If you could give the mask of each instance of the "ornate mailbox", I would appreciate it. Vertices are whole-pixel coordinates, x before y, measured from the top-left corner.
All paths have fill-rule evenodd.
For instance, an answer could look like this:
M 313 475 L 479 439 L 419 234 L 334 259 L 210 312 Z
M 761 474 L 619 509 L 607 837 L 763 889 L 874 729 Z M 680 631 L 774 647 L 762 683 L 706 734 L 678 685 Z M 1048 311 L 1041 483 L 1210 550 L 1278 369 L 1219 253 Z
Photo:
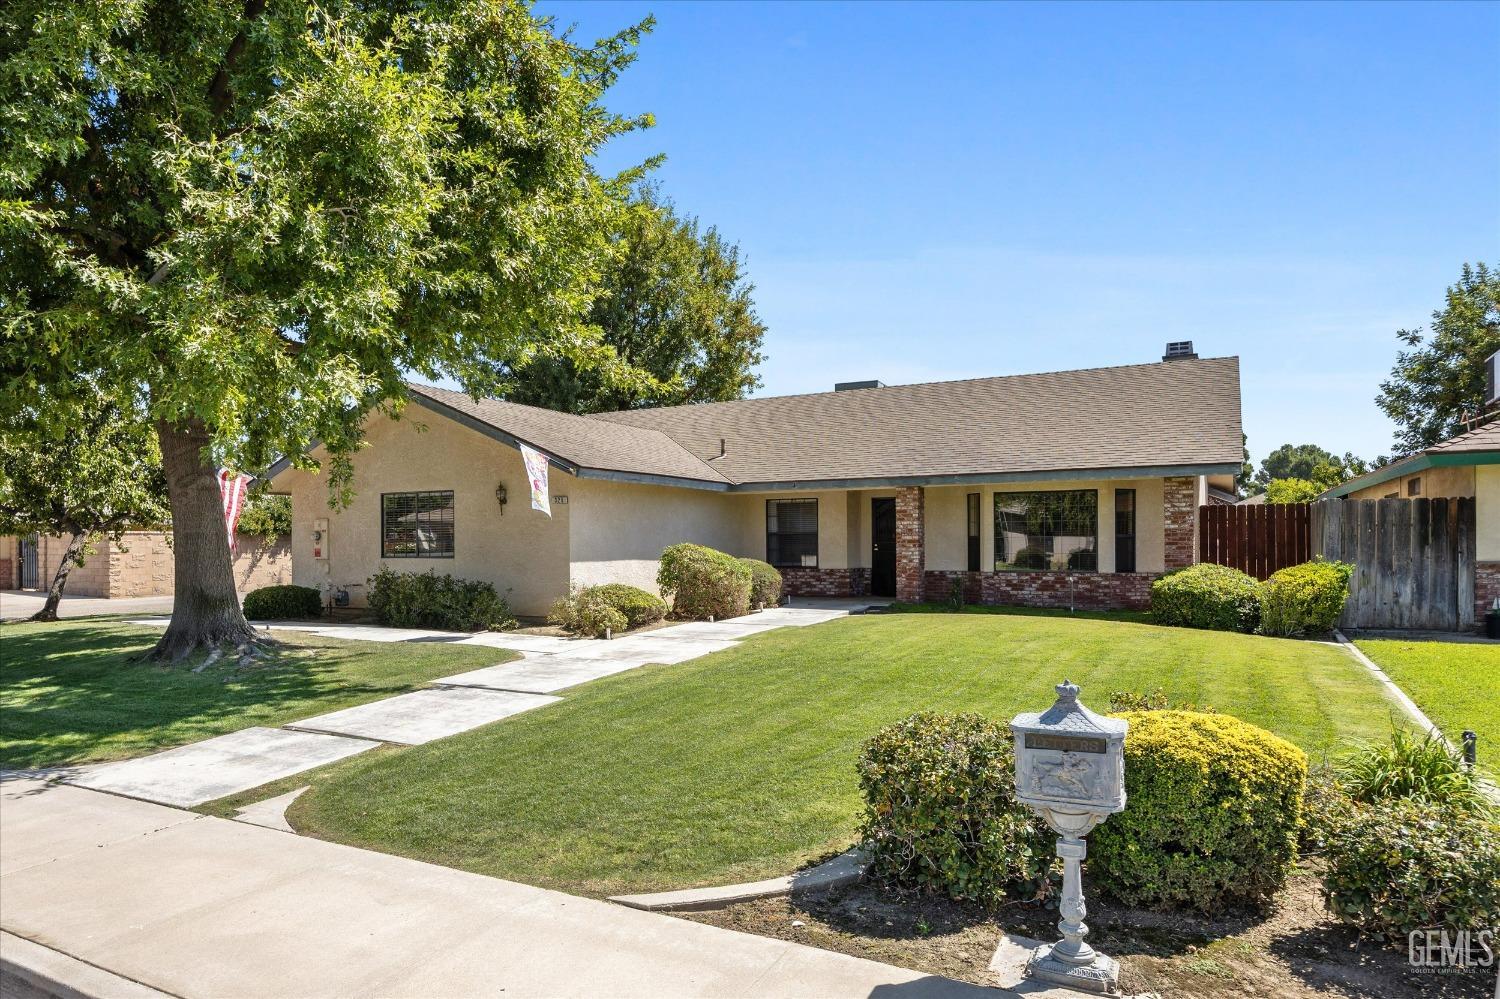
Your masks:
M 1059 836 L 1056 855 L 1064 861 L 1064 880 L 1058 927 L 1064 939 L 1036 949 L 1025 970 L 1028 977 L 1104 994 L 1118 993 L 1118 962 L 1093 950 L 1084 940 L 1086 908 L 1081 890 L 1081 862 L 1086 856 L 1085 836 L 1109 815 L 1125 808 L 1123 746 L 1129 723 L 1095 714 L 1078 701 L 1079 687 L 1066 680 L 1055 688 L 1059 698 L 1045 713 L 1022 713 L 1010 721 L 1015 740 L 1017 798 L 1040 814 Z

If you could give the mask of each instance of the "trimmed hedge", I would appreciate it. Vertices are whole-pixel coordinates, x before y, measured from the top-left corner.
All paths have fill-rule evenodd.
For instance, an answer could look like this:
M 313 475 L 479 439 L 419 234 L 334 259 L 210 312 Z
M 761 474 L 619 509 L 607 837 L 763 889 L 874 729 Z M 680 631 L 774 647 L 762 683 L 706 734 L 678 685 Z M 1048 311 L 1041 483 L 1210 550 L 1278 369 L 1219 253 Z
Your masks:
M 666 602 L 656 595 L 637 587 L 619 583 L 594 586 L 593 591 L 612 607 L 625 616 L 628 628 L 635 628 L 662 620 L 668 611 Z
M 1155 623 L 1177 626 L 1247 632 L 1254 631 L 1259 619 L 1260 587 L 1254 578 L 1234 568 L 1207 563 L 1201 563 L 1169 572 L 1154 581 L 1151 587 L 1151 612 Z
M 569 596 L 557 599 L 549 612 L 548 621 L 575 633 L 591 637 L 600 637 L 661 620 L 667 611 L 665 601 L 643 590 L 626 584 L 605 584 L 575 590 Z
M 1325 634 L 1333 629 L 1343 609 L 1348 593 L 1348 583 L 1354 567 L 1346 563 L 1319 559 L 1282 569 L 1271 575 L 1260 587 L 1260 633 L 1280 637 L 1294 637 Z
M 870 857 L 872 876 L 895 888 L 914 888 L 993 905 L 1007 899 L 1033 899 L 1043 892 L 1053 863 L 1054 838 L 1035 814 L 1015 801 L 1013 740 L 1008 727 L 975 714 L 917 713 L 880 731 L 864 747 L 857 768 L 866 805 L 861 830 Z
M 667 548 L 662 553 L 657 580 L 660 591 L 672 601 L 673 615 L 678 618 L 697 619 L 721 619 L 739 616 L 748 612 L 752 581 L 752 570 L 734 556 L 697 544 L 679 544 Z
M 370 581 L 369 608 L 381 624 L 398 627 L 415 627 L 465 631 L 502 630 L 516 624 L 505 601 L 489 582 L 462 580 L 449 575 L 437 576 L 435 571 L 398 573 L 383 567 Z
M 760 560 L 749 558 L 743 558 L 739 561 L 751 570 L 751 584 L 750 601 L 751 605 L 775 606 L 779 604 L 783 589 L 783 578 L 779 571 L 768 563 Z
M 1088 869 L 1097 882 L 1126 904 L 1159 909 L 1188 908 L 1212 914 L 1236 902 L 1264 906 L 1283 885 L 1295 861 L 1307 758 L 1299 748 L 1271 733 L 1228 715 L 1169 710 L 1121 713 L 1131 723 L 1125 746 L 1126 810 L 1109 817 L 1091 836 Z
M 316 588 L 294 585 L 271 585 L 247 592 L 244 599 L 243 612 L 246 618 L 256 620 L 282 620 L 316 618 L 322 616 L 323 602 L 321 592 Z

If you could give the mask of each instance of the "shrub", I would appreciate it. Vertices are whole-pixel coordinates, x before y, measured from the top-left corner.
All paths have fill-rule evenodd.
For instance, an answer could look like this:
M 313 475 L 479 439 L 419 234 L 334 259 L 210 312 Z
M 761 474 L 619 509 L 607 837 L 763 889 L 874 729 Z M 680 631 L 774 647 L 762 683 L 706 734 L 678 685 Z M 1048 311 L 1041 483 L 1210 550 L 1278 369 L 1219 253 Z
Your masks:
M 260 620 L 281 620 L 321 617 L 323 607 L 322 595 L 317 588 L 293 585 L 273 585 L 256 589 L 247 593 L 244 598 L 243 611 L 246 618 Z
M 1212 705 L 1200 705 L 1195 702 L 1173 702 L 1168 699 L 1165 688 L 1159 686 L 1145 693 L 1134 691 L 1115 691 L 1111 693 L 1109 703 L 1109 713 L 1173 710 L 1191 711 L 1209 714 L 1217 713 Z
M 1262 634 L 1283 637 L 1294 637 L 1310 634 L 1320 635 L 1332 630 L 1342 612 L 1348 592 L 1348 585 L 1353 567 L 1346 563 L 1319 559 L 1282 569 L 1271 575 L 1260 587 L 1260 630 Z
M 658 573 L 658 586 L 663 595 L 671 598 L 674 616 L 687 619 L 727 618 L 743 615 L 748 611 L 752 580 L 752 571 L 737 558 L 704 546 L 692 544 L 679 544 L 663 550 Z
M 292 529 L 291 497 L 282 495 L 262 494 L 249 498 L 242 512 L 237 527 L 238 533 L 261 536 L 270 539 L 289 537 Z
M 628 628 L 634 628 L 662 620 L 667 612 L 666 602 L 656 595 L 637 587 L 618 583 L 599 585 L 593 589 L 607 604 L 624 615 Z
M 1229 715 L 1167 710 L 1123 713 L 1131 727 L 1125 743 L 1126 809 L 1110 817 L 1091 835 L 1089 872 L 1123 903 L 1160 909 L 1186 907 L 1211 914 L 1240 901 L 1263 906 L 1282 887 L 1295 859 L 1307 759 L 1300 749 L 1270 733 Z
M 606 595 L 600 592 L 604 587 L 588 587 L 575 590 L 569 596 L 558 599 L 549 611 L 548 621 L 577 634 L 595 638 L 604 637 L 608 634 L 626 630 L 629 621 L 626 615 L 611 604 Z
M 1336 772 L 1341 789 L 1357 802 L 1373 804 L 1392 799 L 1411 799 L 1468 811 L 1479 811 L 1488 808 L 1488 802 L 1476 776 L 1434 731 L 1420 737 L 1409 729 L 1396 728 L 1389 742 L 1361 748 L 1339 762 Z
M 1448 808 L 1438 803 L 1399 798 L 1372 805 L 1356 804 L 1334 817 L 1326 834 L 1324 888 L 1329 907 L 1344 921 L 1393 940 L 1402 940 L 1413 930 L 1442 927 L 1452 931 L 1500 926 L 1500 825 L 1492 816 Z
M 754 605 L 775 606 L 781 601 L 783 581 L 780 572 L 768 563 L 757 559 L 743 558 L 739 561 L 751 570 L 751 582 L 750 603 Z
M 1155 621 L 1165 625 L 1248 632 L 1255 630 L 1259 613 L 1259 585 L 1253 577 L 1233 568 L 1201 562 L 1193 566 L 1168 572 L 1153 582 L 1151 589 L 1151 611 Z
M 1043 891 L 1052 863 L 1054 839 L 1036 815 L 1015 801 L 1013 740 L 1007 727 L 974 714 L 918 713 L 881 730 L 865 745 L 857 768 L 866 806 L 861 831 L 871 858 L 871 874 L 894 887 L 916 888 L 991 905 L 1007 898 L 1033 898 Z
M 502 630 L 515 624 L 506 602 L 489 582 L 462 580 L 449 575 L 437 576 L 434 571 L 398 573 L 383 567 L 370 581 L 369 608 L 381 624 L 399 627 L 417 627 L 466 631 Z

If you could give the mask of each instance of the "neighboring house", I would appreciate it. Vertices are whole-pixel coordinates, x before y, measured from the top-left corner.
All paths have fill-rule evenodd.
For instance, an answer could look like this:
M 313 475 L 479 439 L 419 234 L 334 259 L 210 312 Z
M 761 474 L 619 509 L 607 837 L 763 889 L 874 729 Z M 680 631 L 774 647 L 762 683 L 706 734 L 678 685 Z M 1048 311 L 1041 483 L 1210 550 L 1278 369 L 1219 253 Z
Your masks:
M 1212 488 L 1231 492 L 1242 458 L 1238 360 L 1189 358 L 1141 365 L 886 387 L 874 381 L 840 386 L 833 392 L 575 416 L 414 384 L 404 419 L 372 415 L 353 463 L 355 497 L 347 509 L 330 510 L 324 477 L 280 463 L 270 471 L 272 491 L 293 497 L 293 581 L 365 601 L 367 581 L 378 569 L 429 570 L 493 582 L 520 614 L 538 615 L 572 586 L 621 581 L 654 590 L 659 553 L 668 545 L 692 541 L 776 564 L 793 595 L 885 595 L 907 600 L 946 599 L 956 580 L 972 602 L 1143 608 L 1156 575 L 1195 562 L 1198 510 Z M 552 516 L 532 510 L 518 444 L 524 443 L 549 456 Z
M 175 577 L 169 531 L 127 531 L 119 544 L 106 538 L 95 544 L 95 553 L 70 572 L 64 593 L 71 596 L 104 597 L 136 597 L 172 595 Z M 0 589 L 48 589 L 66 547 L 66 539 L 55 536 L 33 536 L 29 538 L 0 537 Z M 243 592 L 267 585 L 291 582 L 291 559 L 287 540 L 240 534 L 233 565 L 236 586 Z
M 1237 501 L 1236 505 L 1243 506 L 1251 506 L 1264 505 L 1266 502 L 1266 497 L 1263 492 L 1248 496 Z

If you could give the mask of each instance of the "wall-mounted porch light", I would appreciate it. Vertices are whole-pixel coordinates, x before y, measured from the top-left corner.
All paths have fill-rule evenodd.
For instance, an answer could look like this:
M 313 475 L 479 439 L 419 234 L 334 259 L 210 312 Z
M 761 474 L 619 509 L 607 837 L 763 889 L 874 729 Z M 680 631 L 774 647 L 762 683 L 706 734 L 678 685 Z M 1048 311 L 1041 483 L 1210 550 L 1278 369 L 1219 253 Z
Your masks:
M 495 496 L 503 516 L 504 508 L 508 501 L 506 488 L 503 482 L 500 482 L 495 489 Z

